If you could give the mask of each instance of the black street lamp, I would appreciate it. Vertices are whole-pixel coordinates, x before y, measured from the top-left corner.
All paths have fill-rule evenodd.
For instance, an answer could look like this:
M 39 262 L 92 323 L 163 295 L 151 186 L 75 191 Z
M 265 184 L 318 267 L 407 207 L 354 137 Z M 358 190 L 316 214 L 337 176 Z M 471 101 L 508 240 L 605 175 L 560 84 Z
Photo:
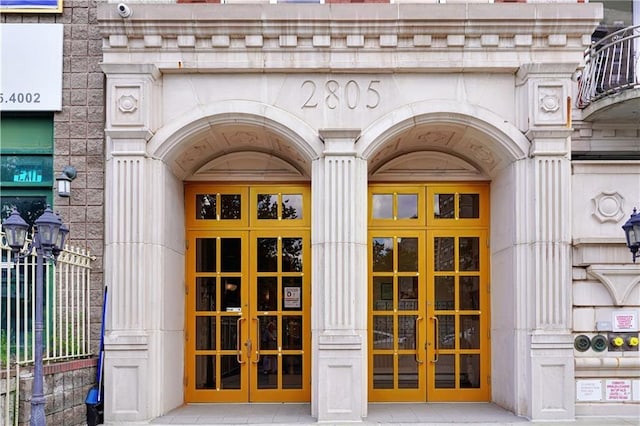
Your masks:
M 635 264 L 635 259 L 640 257 L 640 214 L 635 207 L 629 219 L 622 227 L 625 232 L 628 247 L 632 254 L 632 259 Z
M 32 392 L 30 426 L 46 426 L 45 401 L 43 387 L 43 332 L 44 328 L 43 319 L 43 313 L 44 291 L 43 287 L 44 259 L 55 261 L 58 255 L 63 248 L 69 230 L 62 222 L 59 216 L 54 213 L 48 205 L 43 214 L 35 220 L 32 242 L 25 248 L 25 244 L 28 227 L 27 223 L 23 220 L 18 211 L 14 208 L 11 214 L 2 224 L 6 239 L 18 261 L 27 256 L 35 249 L 36 253 L 35 319 L 34 330 L 35 337 L 34 358 L 34 378 Z

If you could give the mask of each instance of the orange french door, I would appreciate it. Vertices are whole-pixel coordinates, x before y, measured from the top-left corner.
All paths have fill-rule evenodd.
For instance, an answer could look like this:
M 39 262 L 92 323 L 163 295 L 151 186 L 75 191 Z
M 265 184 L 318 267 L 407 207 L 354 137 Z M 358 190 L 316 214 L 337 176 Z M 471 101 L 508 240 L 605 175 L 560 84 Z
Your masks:
M 185 393 L 187 402 L 294 402 L 310 400 L 310 263 L 309 212 L 305 202 L 308 198 L 308 187 L 292 185 L 275 187 L 263 185 L 249 187 L 194 184 L 186 187 L 187 240 L 186 271 Z
M 489 326 L 488 184 L 454 184 L 395 185 L 371 184 L 369 191 L 369 333 L 369 397 L 370 401 L 407 402 L 434 401 L 490 401 L 490 353 Z

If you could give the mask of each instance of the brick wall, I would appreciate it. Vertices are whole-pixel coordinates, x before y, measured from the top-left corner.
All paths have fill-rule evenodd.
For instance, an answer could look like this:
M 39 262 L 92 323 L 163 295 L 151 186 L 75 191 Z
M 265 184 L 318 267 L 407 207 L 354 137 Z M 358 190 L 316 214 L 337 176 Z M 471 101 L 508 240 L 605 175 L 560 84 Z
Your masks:
M 97 258 L 92 264 L 91 296 L 92 350 L 96 353 L 98 348 L 103 294 L 102 266 L 103 262 L 104 219 L 104 76 L 99 65 L 101 58 L 101 39 L 96 18 L 97 4 L 96 0 L 64 0 L 63 14 L 24 14 L 6 13 L 0 14 L 0 25 L 4 23 L 64 23 L 62 111 L 54 113 L 54 176 L 58 175 L 66 165 L 77 167 L 78 175 L 71 185 L 71 197 L 67 199 L 54 196 L 54 210 L 59 211 L 63 220 L 70 227 L 69 244 L 77 247 L 86 248 Z

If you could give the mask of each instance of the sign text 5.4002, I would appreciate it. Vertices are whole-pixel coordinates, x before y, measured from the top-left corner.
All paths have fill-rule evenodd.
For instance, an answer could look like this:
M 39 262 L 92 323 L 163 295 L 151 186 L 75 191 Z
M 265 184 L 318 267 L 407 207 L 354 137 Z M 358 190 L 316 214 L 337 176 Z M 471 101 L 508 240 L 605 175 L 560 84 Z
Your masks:
M 26 92 L 15 92 L 13 93 L 0 93 L 0 103 L 14 103 L 18 104 L 29 103 L 40 103 L 40 93 L 36 92 L 32 93 Z
M 311 80 L 304 80 L 301 86 L 302 92 L 305 99 L 301 107 L 302 109 L 309 108 L 316 108 L 320 105 L 331 109 L 335 109 L 344 106 L 352 110 L 361 107 L 365 107 L 369 109 L 375 109 L 379 104 L 381 100 L 380 89 L 381 80 L 370 80 L 366 86 L 361 86 L 356 80 L 348 80 L 346 83 L 342 84 L 336 80 L 328 80 L 322 86 Z

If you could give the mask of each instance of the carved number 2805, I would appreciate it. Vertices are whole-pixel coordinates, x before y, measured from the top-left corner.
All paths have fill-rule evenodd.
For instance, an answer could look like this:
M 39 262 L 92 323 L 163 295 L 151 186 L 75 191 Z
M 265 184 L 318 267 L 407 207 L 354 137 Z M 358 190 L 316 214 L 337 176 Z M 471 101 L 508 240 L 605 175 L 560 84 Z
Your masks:
M 317 108 L 319 97 L 327 108 L 332 109 L 338 108 L 342 102 L 350 109 L 356 109 L 361 103 L 362 90 L 359 84 L 354 80 L 349 80 L 342 86 L 337 80 L 328 80 L 324 85 L 324 89 L 319 91 L 315 82 L 311 80 L 306 80 L 302 83 L 301 87 L 308 95 L 301 108 Z M 379 105 L 381 98 L 378 88 L 381 80 L 370 80 L 364 95 L 365 96 L 366 108 L 373 109 Z

